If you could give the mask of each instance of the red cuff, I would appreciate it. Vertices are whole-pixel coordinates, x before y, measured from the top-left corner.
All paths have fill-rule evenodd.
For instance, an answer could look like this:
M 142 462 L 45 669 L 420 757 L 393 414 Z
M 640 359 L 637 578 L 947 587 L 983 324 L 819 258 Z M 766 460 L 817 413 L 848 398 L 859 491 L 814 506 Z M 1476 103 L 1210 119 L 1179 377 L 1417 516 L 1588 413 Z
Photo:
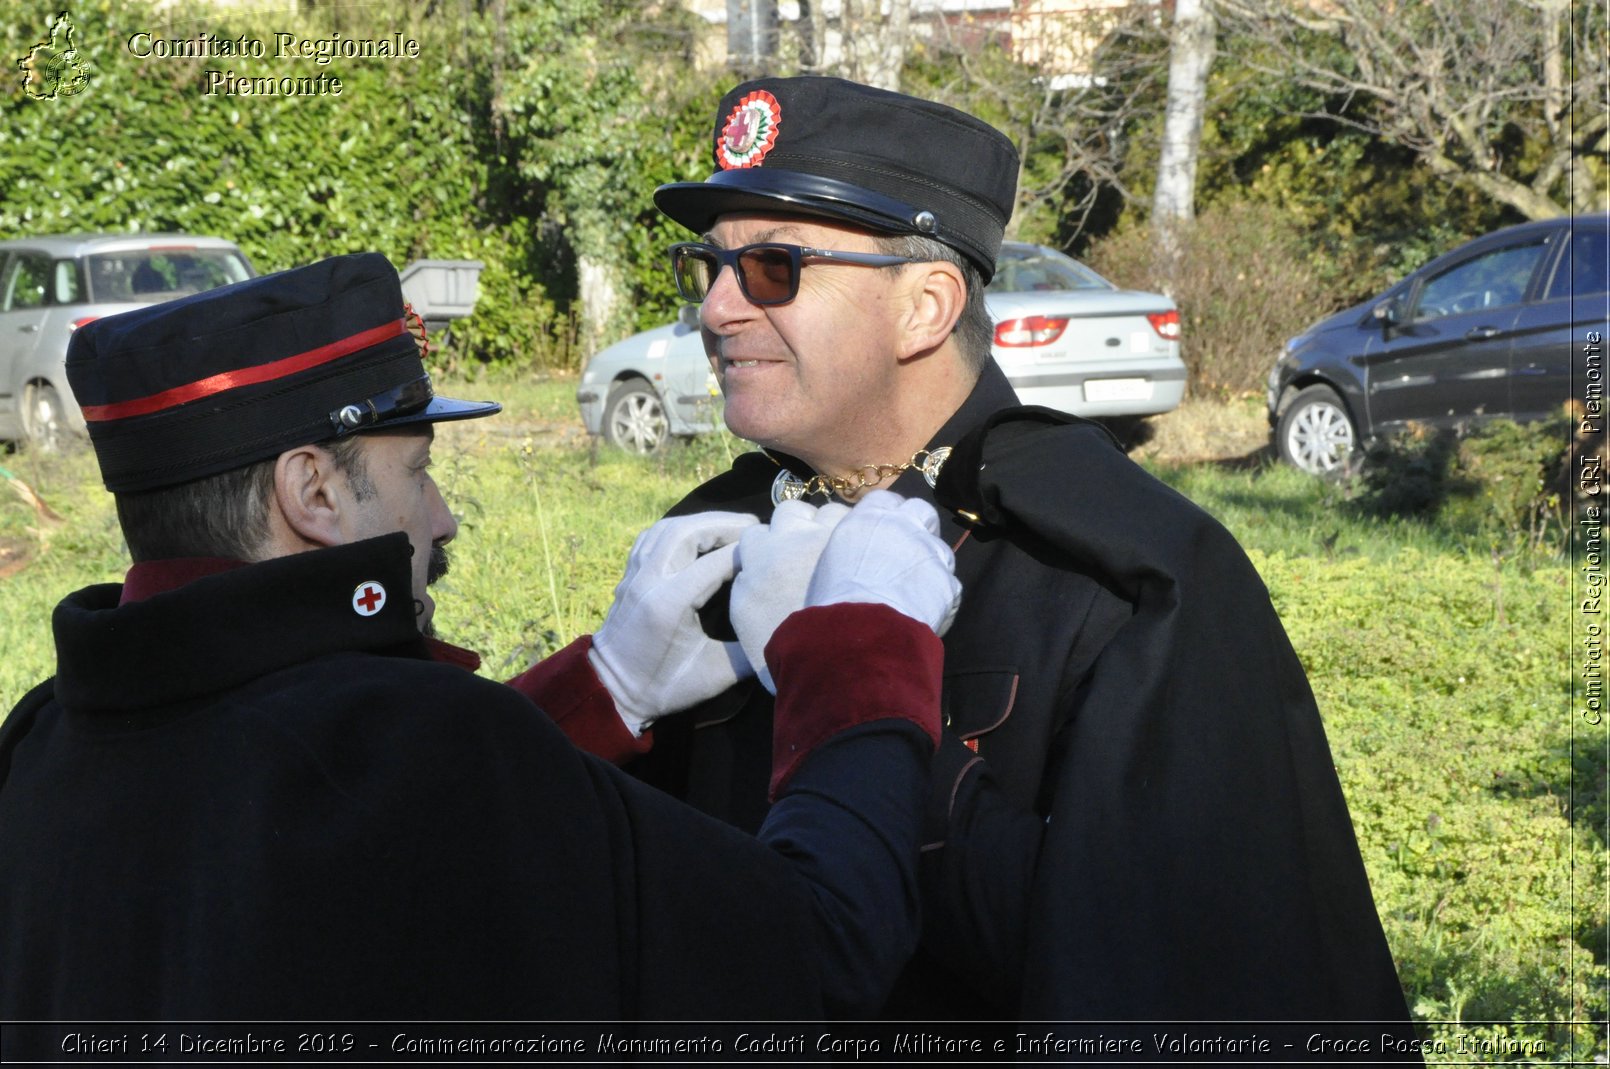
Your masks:
M 649 750 L 652 744 L 651 735 L 635 737 L 619 715 L 613 699 L 596 674 L 587 656 L 592 644 L 591 635 L 584 635 L 563 649 L 539 662 L 506 683 L 540 706 L 575 746 L 615 764 L 620 764 Z
M 455 665 L 473 673 L 479 669 L 481 664 L 481 657 L 474 651 L 453 645 L 427 635 L 424 639 L 429 656 L 433 661 Z
M 807 608 L 787 617 L 765 648 L 765 659 L 777 683 L 771 794 L 773 801 L 812 750 L 843 730 L 882 719 L 904 719 L 919 726 L 937 747 L 940 734 L 940 698 L 944 646 L 930 628 L 883 604 L 849 603 Z

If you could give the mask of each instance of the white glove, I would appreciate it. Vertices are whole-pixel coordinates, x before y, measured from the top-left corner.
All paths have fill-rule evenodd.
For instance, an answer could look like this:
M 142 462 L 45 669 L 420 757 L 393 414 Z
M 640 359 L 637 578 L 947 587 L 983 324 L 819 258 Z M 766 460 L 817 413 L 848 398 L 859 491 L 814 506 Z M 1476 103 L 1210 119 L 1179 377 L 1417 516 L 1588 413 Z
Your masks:
M 736 540 L 745 529 L 759 523 L 754 515 L 723 512 L 708 512 L 658 521 L 637 538 L 607 617 L 594 635 L 589 659 L 628 727 L 638 736 L 657 718 L 689 707 L 726 690 L 751 672 L 739 644 L 718 642 L 704 633 L 696 612 L 723 583 L 734 577 Z
M 853 602 L 885 604 L 926 625 L 942 637 L 953 621 L 960 604 L 961 586 L 953 574 L 954 556 L 949 546 L 938 537 L 939 519 L 933 507 L 921 499 L 906 499 L 889 491 L 871 491 L 833 530 L 806 591 L 806 606 Z
M 830 503 L 817 508 L 801 500 L 781 502 L 774 511 L 770 524 L 754 526 L 743 532 L 737 547 L 737 573 L 729 604 L 729 615 L 740 644 L 759 681 L 775 696 L 776 688 L 769 669 L 765 664 L 763 651 L 778 626 L 789 615 L 805 606 L 806 591 L 817 561 L 835 525 L 852 511 L 847 505 Z

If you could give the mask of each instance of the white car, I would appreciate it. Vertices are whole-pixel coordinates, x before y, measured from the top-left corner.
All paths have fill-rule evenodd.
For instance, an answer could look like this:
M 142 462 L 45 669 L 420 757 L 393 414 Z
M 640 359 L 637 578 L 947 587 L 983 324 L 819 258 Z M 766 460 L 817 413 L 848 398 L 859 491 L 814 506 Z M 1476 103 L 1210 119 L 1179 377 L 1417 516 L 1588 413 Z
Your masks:
M 175 234 L 134 234 L 130 235 L 51 235 L 0 242 L 0 441 L 23 440 L 48 451 L 85 432 L 85 421 L 65 378 L 65 358 L 72 331 L 95 319 L 254 277 L 253 266 L 233 243 L 217 238 Z
M 1181 403 L 1187 370 L 1179 355 L 1180 321 L 1174 301 L 1161 294 L 1122 290 L 1078 262 L 1054 250 L 1030 244 L 1006 242 L 985 302 L 995 326 L 993 355 L 1023 402 L 1097 418 L 1137 417 L 1168 412 Z M 719 428 L 719 391 L 700 337 L 696 306 L 684 306 L 676 323 L 643 332 L 598 352 L 585 367 L 576 396 L 587 431 L 632 452 L 654 453 L 671 437 L 687 437 Z

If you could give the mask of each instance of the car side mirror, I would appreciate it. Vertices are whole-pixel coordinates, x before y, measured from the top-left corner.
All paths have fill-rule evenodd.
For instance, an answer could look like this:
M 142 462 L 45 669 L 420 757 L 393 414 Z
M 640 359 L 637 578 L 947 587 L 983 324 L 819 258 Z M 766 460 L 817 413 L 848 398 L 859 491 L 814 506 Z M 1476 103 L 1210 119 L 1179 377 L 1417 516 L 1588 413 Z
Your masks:
M 1371 310 L 1372 317 L 1385 329 L 1389 329 L 1399 324 L 1401 315 L 1400 303 L 1395 297 L 1378 303 Z
M 685 304 L 678 309 L 678 322 L 691 329 L 699 329 L 699 305 Z

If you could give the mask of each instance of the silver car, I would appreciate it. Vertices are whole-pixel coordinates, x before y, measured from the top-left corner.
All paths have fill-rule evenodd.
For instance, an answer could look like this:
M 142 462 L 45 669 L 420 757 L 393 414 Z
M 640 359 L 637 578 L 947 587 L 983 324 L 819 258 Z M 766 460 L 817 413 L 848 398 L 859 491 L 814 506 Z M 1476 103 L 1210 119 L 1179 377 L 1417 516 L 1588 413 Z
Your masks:
M 68 387 L 64 367 L 69 338 L 79 326 L 101 317 L 247 279 L 256 273 L 238 247 L 222 239 L 174 234 L 113 235 L 56 235 L 0 242 L 0 441 L 25 440 L 42 449 L 56 448 L 66 435 L 85 433 L 84 418 Z
M 1047 406 L 1078 415 L 1107 418 L 1147 416 L 1171 411 L 1181 402 L 1187 373 L 1180 355 L 1180 319 L 1172 299 L 1160 294 L 1122 290 L 1078 262 L 1047 247 L 1008 241 L 1003 247 L 996 275 L 987 288 L 986 305 L 995 324 L 993 355 L 1024 403 Z M 586 366 L 576 395 L 586 430 L 632 452 L 652 453 L 672 437 L 687 437 L 719 428 L 719 390 L 700 338 L 696 306 L 684 306 L 676 323 L 643 332 L 598 352 Z

